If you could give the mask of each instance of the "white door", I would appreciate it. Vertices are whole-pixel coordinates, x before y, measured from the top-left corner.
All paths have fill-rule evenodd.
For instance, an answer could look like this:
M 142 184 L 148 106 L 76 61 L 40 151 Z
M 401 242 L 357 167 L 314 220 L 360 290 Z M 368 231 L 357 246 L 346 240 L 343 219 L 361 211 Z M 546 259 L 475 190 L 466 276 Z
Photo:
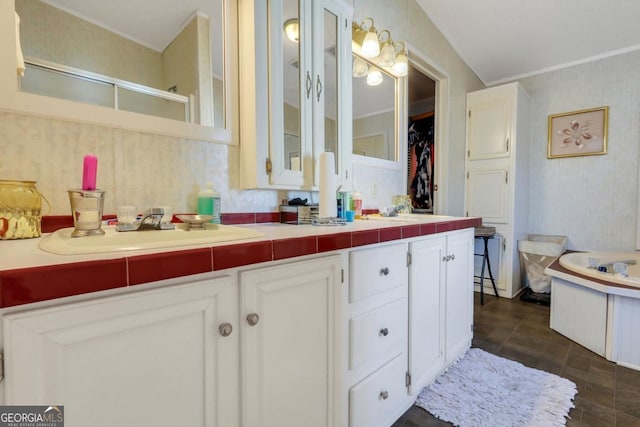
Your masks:
M 247 427 L 301 427 L 326 427 L 335 425 L 338 412 L 334 401 L 339 383 L 336 378 L 339 368 L 337 360 L 339 337 L 339 328 L 341 256 L 330 256 L 323 258 L 252 270 L 241 273 L 241 304 L 242 344 L 241 373 L 242 379 L 242 426 Z
M 188 284 L 7 315 L 4 319 L 5 381 L 7 404 L 65 405 L 65 427 L 159 426 L 213 426 L 226 427 L 238 424 L 238 371 L 237 288 L 229 276 Z M 228 323 L 234 329 L 229 336 L 223 336 L 219 328 Z
M 409 270 L 409 335 L 409 370 L 411 377 L 410 393 L 415 393 L 434 379 L 444 366 L 444 273 L 446 242 L 446 237 L 434 237 L 410 243 L 411 263 Z
M 469 229 L 461 232 L 453 232 L 447 236 L 447 255 L 448 259 L 445 263 L 446 267 L 446 308 L 445 323 L 446 327 L 445 338 L 445 355 L 447 362 L 451 362 L 464 353 L 470 345 L 473 334 L 472 328 L 473 318 L 473 230 Z

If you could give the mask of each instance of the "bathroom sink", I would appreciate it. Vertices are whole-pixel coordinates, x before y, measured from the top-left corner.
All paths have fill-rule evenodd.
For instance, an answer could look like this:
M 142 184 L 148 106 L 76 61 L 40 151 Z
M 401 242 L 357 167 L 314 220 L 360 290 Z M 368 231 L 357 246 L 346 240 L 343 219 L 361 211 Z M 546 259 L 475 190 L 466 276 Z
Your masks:
M 409 223 L 416 222 L 434 222 L 443 221 L 454 218 L 450 216 L 439 215 L 423 214 L 399 214 L 396 216 L 385 216 L 373 214 L 374 215 L 367 215 L 366 218 L 370 220 L 384 221 L 397 222 L 405 222 Z
M 176 224 L 176 230 L 153 230 L 122 232 L 117 232 L 115 226 L 104 226 L 105 236 L 71 237 L 72 228 L 61 229 L 43 238 L 38 245 L 41 250 L 55 254 L 68 255 L 126 251 L 175 247 L 216 243 L 263 237 L 265 234 L 246 228 L 226 225 L 208 224 L 206 229 L 187 230 L 187 224 Z

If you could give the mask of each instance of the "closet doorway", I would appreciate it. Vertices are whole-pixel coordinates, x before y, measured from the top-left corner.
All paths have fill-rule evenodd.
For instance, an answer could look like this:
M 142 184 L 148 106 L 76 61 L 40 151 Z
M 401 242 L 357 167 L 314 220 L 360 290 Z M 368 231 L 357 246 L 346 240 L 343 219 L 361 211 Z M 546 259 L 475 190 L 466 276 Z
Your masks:
M 408 145 L 407 160 L 407 185 L 408 193 L 411 197 L 413 211 L 420 213 L 434 213 L 435 197 L 436 186 L 435 181 L 436 156 L 435 143 L 436 82 L 427 76 L 412 63 L 410 63 L 407 82 L 408 118 L 407 137 Z

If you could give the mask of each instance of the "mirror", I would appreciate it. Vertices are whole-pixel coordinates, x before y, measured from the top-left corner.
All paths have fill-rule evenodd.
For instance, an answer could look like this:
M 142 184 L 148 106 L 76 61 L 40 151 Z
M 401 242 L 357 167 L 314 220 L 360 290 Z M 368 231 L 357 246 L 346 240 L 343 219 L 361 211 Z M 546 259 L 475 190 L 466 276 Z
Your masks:
M 353 53 L 353 154 L 363 156 L 396 162 L 398 161 L 396 118 L 396 94 L 397 78 L 371 62 Z
M 282 87 L 283 111 L 277 111 L 274 107 L 272 113 L 276 121 L 277 115 L 282 114 L 284 126 L 284 170 L 302 171 L 301 156 L 302 151 L 300 95 L 300 72 L 299 68 L 300 58 L 300 45 L 304 43 L 304 37 L 306 33 L 301 32 L 299 4 L 298 0 L 283 0 L 281 15 L 285 25 L 280 25 L 281 21 L 277 20 L 269 27 L 270 37 L 275 40 L 282 39 L 282 51 L 272 56 L 282 58 L 282 74 L 272 73 L 271 79 L 283 78 L 281 82 L 272 82 L 272 87 Z M 275 141 L 280 140 L 276 136 Z
M 230 131 L 234 128 L 231 103 L 237 91 L 234 83 L 223 77 L 235 69 L 235 52 L 233 45 L 237 46 L 232 16 L 236 11 L 235 2 L 227 0 L 185 0 L 178 2 L 159 2 L 146 0 L 15 0 L 15 11 L 20 15 L 20 42 L 25 61 L 24 77 L 18 78 L 16 87 L 7 82 L 1 83 L 0 92 L 10 95 L 0 102 L 2 107 L 60 117 L 91 121 L 114 126 L 234 144 Z M 0 47 L 0 55 L 15 49 L 13 27 L 13 12 L 4 4 L 0 12 L 4 15 L 2 35 L 6 40 Z

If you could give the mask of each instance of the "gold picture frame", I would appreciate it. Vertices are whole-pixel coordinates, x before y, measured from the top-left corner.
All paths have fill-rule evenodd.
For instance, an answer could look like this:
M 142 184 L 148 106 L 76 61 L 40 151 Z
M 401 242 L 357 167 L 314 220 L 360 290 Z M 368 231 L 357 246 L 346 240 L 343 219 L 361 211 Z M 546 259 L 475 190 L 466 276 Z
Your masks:
M 602 155 L 607 153 L 608 115 L 608 106 L 595 108 L 552 115 L 548 117 L 548 137 L 547 158 L 555 158 L 595 155 Z

